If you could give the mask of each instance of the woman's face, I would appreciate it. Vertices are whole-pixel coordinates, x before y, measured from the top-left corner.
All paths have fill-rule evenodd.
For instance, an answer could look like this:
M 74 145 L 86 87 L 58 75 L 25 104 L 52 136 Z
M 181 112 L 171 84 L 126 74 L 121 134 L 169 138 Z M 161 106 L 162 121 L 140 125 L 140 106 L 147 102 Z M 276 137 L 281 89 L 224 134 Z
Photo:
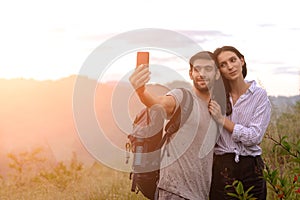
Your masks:
M 243 78 L 242 71 L 242 67 L 244 64 L 244 60 L 243 58 L 239 58 L 234 52 L 230 51 L 224 51 L 220 53 L 217 58 L 218 60 L 220 72 L 221 72 L 222 76 L 228 80 L 235 80 L 239 78 Z

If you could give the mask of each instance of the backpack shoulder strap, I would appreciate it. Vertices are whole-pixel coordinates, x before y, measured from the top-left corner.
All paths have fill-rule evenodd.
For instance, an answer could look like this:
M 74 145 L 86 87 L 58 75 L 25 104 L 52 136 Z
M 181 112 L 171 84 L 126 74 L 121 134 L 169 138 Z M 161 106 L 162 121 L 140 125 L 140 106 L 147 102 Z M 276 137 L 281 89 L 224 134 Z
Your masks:
M 175 133 L 179 130 L 179 129 L 186 121 L 189 117 L 193 107 L 193 98 L 191 92 L 186 89 L 182 88 L 178 88 L 183 92 L 183 98 L 180 104 L 174 114 L 166 125 L 165 128 L 165 133 L 160 143 L 159 144 L 158 148 L 161 148 L 164 144 L 168 138 L 169 138 Z
M 178 130 L 186 121 L 190 115 L 191 112 L 193 107 L 193 98 L 191 92 L 186 89 L 182 88 L 178 88 L 183 92 L 183 98 L 179 106 L 172 117 L 167 124 L 165 128 L 166 133 L 172 134 L 178 131 Z

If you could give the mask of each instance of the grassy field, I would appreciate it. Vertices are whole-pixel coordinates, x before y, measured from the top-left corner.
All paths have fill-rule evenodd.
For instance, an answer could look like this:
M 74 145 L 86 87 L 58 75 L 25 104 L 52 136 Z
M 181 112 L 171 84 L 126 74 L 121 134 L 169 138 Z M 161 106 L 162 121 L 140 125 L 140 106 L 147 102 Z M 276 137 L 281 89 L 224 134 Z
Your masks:
M 128 173 L 119 172 L 97 163 L 88 168 L 84 168 L 81 164 L 73 161 L 70 165 L 65 165 L 64 163 L 60 163 L 51 170 L 49 171 L 43 171 L 35 175 L 30 177 L 26 174 L 22 174 L 15 172 L 18 176 L 12 176 L 7 180 L 1 180 L 0 187 L 0 199 L 3 200 L 54 200 L 58 199 L 71 200 L 100 200 L 105 199 L 110 200 L 145 199 L 140 193 L 136 194 L 130 191 L 131 184 Z
M 131 184 L 128 173 L 120 172 L 109 168 L 98 163 L 95 163 L 91 166 L 87 167 L 77 160 L 75 153 L 72 159 L 68 164 L 61 162 L 51 166 L 47 163 L 47 159 L 40 157 L 39 156 L 43 149 L 37 149 L 32 152 L 22 152 L 19 154 L 8 154 L 10 161 L 9 167 L 11 172 L 7 177 L 0 176 L 0 200 L 52 200 L 56 199 L 71 200 L 100 200 L 104 199 L 113 200 L 127 200 L 144 199 L 141 193 L 137 194 L 130 191 Z M 300 103 L 295 106 L 295 112 L 283 114 L 280 118 L 273 119 L 268 129 L 262 145 L 263 151 L 263 157 L 268 166 L 272 169 L 278 171 L 278 177 L 286 181 L 273 183 L 279 188 L 281 187 L 290 188 L 296 173 L 300 175 L 299 167 L 300 141 L 299 143 L 300 133 Z M 291 190 L 292 194 L 289 198 L 282 198 L 279 193 L 274 192 L 274 188 L 269 183 L 268 200 L 281 199 L 296 199 L 300 196 L 294 192 L 300 186 L 298 185 Z M 297 144 L 295 152 L 291 146 L 290 151 L 298 156 L 298 162 L 284 149 L 277 144 L 278 148 L 274 148 L 275 141 L 279 141 L 284 135 L 287 136 L 288 142 L 282 142 L 283 145 Z

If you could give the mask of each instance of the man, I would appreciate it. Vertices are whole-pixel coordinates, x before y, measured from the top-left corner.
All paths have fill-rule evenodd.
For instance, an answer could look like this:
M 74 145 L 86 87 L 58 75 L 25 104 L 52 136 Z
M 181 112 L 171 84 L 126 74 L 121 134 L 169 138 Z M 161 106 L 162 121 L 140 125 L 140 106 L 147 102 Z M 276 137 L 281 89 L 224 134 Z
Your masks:
M 158 186 L 159 194 L 159 199 L 188 199 L 203 200 L 208 199 L 211 181 L 211 176 L 213 156 L 213 147 L 216 140 L 216 136 L 218 132 L 217 125 L 211 117 L 208 110 L 208 104 L 210 100 L 218 95 L 223 94 L 222 91 L 216 91 L 215 86 L 223 85 L 216 63 L 214 56 L 211 52 L 206 51 L 202 51 L 191 57 L 189 74 L 190 78 L 193 82 L 192 92 L 193 100 L 193 108 L 187 121 L 185 122 L 167 145 L 169 154 L 164 154 L 161 164 L 160 177 Z M 150 72 L 147 65 L 139 65 L 130 77 L 130 81 L 143 104 L 149 108 L 158 104 L 164 108 L 167 118 L 170 118 L 183 99 L 183 94 L 181 90 L 177 89 L 172 90 L 164 96 L 155 96 L 146 89 L 145 85 L 150 79 Z M 202 145 L 204 140 L 209 144 Z M 222 102 L 217 99 L 216 99 L 222 106 Z

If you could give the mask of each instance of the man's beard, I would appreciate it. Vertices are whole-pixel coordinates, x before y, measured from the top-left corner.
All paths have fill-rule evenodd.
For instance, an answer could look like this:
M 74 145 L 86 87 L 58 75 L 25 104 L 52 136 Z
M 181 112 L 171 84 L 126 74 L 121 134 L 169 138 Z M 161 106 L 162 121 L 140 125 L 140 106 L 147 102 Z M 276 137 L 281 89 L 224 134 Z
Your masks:
M 204 87 L 199 86 L 199 85 L 194 79 L 193 81 L 194 87 L 200 92 L 209 92 L 209 88 L 212 88 L 207 86 L 207 85 Z

